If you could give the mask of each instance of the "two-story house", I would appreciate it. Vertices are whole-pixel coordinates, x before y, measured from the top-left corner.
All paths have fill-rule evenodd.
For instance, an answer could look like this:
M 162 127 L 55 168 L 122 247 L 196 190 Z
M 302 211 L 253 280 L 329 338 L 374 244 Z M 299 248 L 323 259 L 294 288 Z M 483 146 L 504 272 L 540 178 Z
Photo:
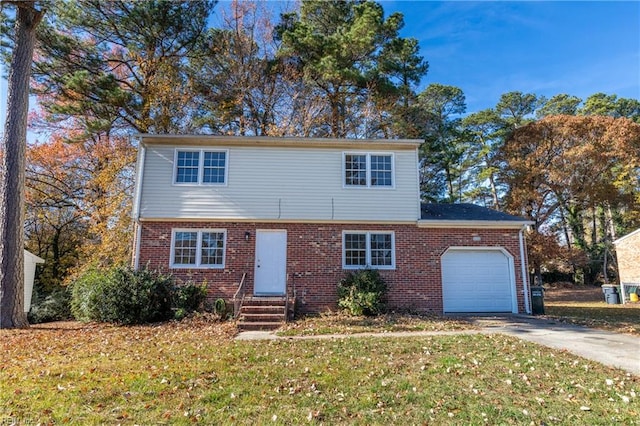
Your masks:
M 133 214 L 136 225 L 134 266 L 160 268 L 183 280 L 207 283 L 210 297 L 230 300 L 240 292 L 255 296 L 295 295 L 298 310 L 305 313 L 336 309 L 336 286 L 347 271 L 369 267 L 379 269 L 389 286 L 388 304 L 391 308 L 428 312 L 530 312 L 525 246 L 522 231 L 529 222 L 513 216 L 469 204 L 441 205 L 419 203 L 418 140 L 352 140 L 252 137 L 140 135 Z

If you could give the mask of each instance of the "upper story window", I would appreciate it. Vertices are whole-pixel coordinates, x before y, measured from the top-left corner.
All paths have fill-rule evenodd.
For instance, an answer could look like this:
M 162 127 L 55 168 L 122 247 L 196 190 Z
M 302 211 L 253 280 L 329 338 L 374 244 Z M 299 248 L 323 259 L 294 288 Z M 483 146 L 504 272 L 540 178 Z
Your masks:
M 227 173 L 227 151 L 191 150 L 177 150 L 175 160 L 175 177 L 174 182 L 178 184 L 225 184 Z
M 222 230 L 190 230 L 174 230 L 172 236 L 171 263 L 171 267 L 176 268 L 224 268 L 224 261 L 226 237 L 226 231 Z
M 394 184 L 393 155 L 389 154 L 357 153 L 344 153 L 344 185 L 347 187 L 385 187 L 392 188 Z
M 345 231 L 343 234 L 343 269 L 356 269 L 368 267 L 376 269 L 395 269 L 395 244 L 393 232 L 369 232 Z

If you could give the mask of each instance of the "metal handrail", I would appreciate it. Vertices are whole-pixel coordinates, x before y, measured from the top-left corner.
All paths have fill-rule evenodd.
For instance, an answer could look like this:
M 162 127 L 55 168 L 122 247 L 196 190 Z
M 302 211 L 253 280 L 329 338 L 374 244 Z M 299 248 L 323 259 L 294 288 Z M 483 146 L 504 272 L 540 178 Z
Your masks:
M 288 322 L 289 312 L 289 280 L 287 276 L 286 280 L 285 299 L 285 322 Z
M 293 298 L 293 302 L 295 307 L 296 292 L 295 283 L 295 274 L 292 274 L 291 282 L 292 284 L 290 287 L 288 276 L 287 279 L 286 289 L 285 296 L 285 321 L 288 322 L 289 318 L 289 309 L 290 299 Z
M 243 304 L 245 295 L 244 286 L 245 281 L 247 273 L 245 272 L 242 276 L 241 281 L 237 290 L 233 297 L 234 305 L 234 318 L 238 318 L 240 310 Z M 241 295 L 240 300 L 237 296 Z

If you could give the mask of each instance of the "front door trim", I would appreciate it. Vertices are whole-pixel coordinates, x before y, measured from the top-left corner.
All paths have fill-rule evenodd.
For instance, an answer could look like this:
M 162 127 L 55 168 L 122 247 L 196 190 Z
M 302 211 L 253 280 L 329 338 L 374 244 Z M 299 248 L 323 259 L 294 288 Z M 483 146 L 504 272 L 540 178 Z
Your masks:
M 286 294 L 287 237 L 287 231 L 279 229 L 268 229 L 266 230 L 256 230 L 255 254 L 254 277 L 254 296 L 282 296 Z

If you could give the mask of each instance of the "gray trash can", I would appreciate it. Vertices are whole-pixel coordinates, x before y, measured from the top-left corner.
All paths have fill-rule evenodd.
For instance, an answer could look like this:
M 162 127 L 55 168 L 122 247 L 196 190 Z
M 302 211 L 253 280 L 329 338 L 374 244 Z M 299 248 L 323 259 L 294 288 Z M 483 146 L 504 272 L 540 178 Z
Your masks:
M 531 289 L 532 315 L 544 315 L 545 311 L 544 306 L 544 288 L 541 286 L 532 286 Z
M 619 304 L 620 300 L 617 286 L 613 285 L 603 285 L 602 290 L 604 294 L 605 300 L 607 304 Z

